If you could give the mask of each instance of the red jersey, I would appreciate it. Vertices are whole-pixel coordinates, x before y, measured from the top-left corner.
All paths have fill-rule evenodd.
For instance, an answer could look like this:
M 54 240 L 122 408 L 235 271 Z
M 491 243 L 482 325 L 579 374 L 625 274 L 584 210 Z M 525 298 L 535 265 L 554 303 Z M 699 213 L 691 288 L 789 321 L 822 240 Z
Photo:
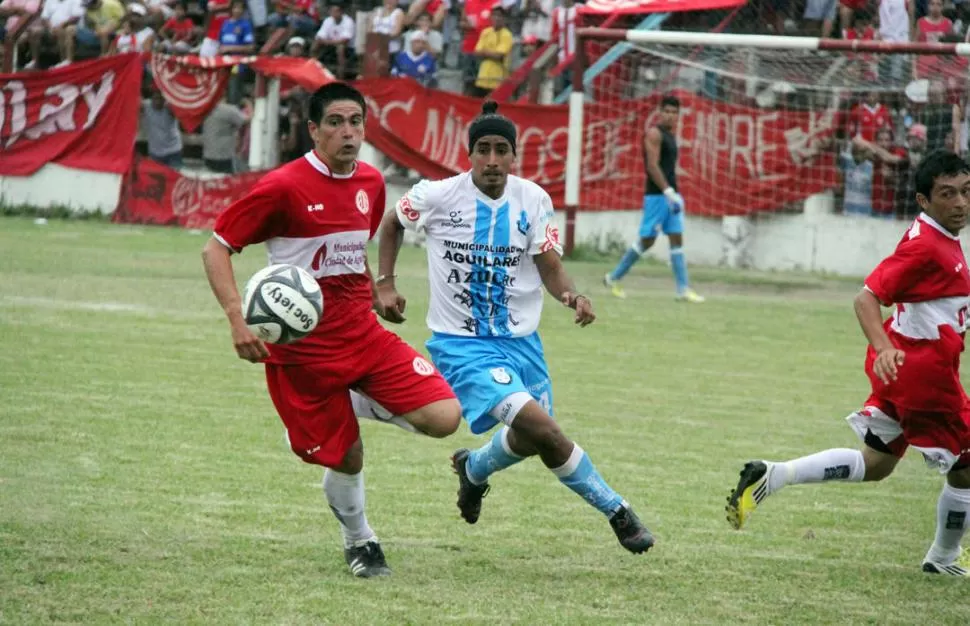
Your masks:
M 941 18 L 939 22 L 934 23 L 930 21 L 928 17 L 923 17 L 916 21 L 917 35 L 916 42 L 929 42 L 936 43 L 945 35 L 953 32 L 953 25 L 951 20 L 947 18 Z M 935 61 L 932 55 L 920 55 L 916 57 L 916 78 L 928 78 L 933 76 L 930 70 Z
M 477 43 L 483 30 L 490 26 L 491 9 L 497 4 L 496 0 L 465 0 L 465 13 L 467 20 L 471 23 L 472 29 L 465 32 L 462 42 L 461 48 L 461 52 L 469 55 L 474 54 Z
M 185 17 L 181 20 L 171 16 L 163 25 L 163 30 L 167 30 L 171 31 L 173 41 L 186 41 L 190 40 L 194 29 L 194 23 L 191 18 Z
M 211 39 L 218 41 L 220 35 L 222 24 L 230 18 L 229 9 L 231 4 L 226 0 L 210 0 L 207 6 L 207 10 L 209 13 L 209 20 L 205 37 Z
M 372 310 L 372 284 L 366 268 L 366 247 L 379 225 L 385 209 L 385 186 L 382 174 L 372 166 L 358 162 L 353 173 L 346 176 L 334 175 L 312 150 L 303 157 L 290 162 L 263 177 L 246 196 L 228 207 L 216 220 L 214 236 L 237 253 L 250 244 L 266 243 L 269 264 L 286 263 L 303 268 L 317 279 L 324 297 L 324 313 L 318 325 L 310 335 L 291 345 L 267 345 L 271 355 L 267 363 L 285 365 L 348 359 L 371 333 L 382 328 Z
M 876 355 L 871 345 L 867 353 L 866 368 L 875 394 L 888 400 L 898 407 L 913 410 L 959 413 L 967 400 L 959 379 L 959 366 L 970 303 L 970 273 L 958 237 L 951 234 L 923 212 L 913 223 L 892 254 L 880 263 L 865 281 L 865 287 L 885 305 L 895 304 L 895 311 L 884 327 L 894 346 L 905 352 L 905 362 L 899 367 L 897 380 L 885 385 L 873 374 L 872 365 Z
M 898 178 L 907 166 L 906 162 L 895 164 L 885 162 L 877 157 L 873 159 L 874 166 L 872 188 L 872 204 L 873 212 L 880 215 L 893 214 L 895 206 L 896 184 Z M 904 158 L 908 156 L 906 149 L 897 146 L 889 149 L 890 154 Z
M 891 115 L 887 108 L 881 104 L 871 107 L 868 104 L 860 103 L 852 110 L 851 117 L 852 136 L 861 135 L 863 139 L 870 142 L 875 140 L 875 133 L 879 128 L 891 126 Z

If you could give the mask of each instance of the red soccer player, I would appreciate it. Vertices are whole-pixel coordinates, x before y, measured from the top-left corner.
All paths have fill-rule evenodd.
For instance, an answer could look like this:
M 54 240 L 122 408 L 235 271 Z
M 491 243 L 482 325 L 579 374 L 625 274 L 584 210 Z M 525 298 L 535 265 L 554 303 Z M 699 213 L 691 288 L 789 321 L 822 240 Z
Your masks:
M 850 137 L 860 136 L 865 140 L 870 142 L 874 141 L 876 132 L 879 128 L 891 126 L 892 120 L 890 111 L 880 101 L 880 97 L 878 91 L 869 91 L 866 95 L 866 100 L 857 104 L 853 109 L 850 116 Z
M 326 467 L 323 484 L 326 499 L 341 525 L 345 544 L 345 558 L 354 576 L 367 577 L 389 574 L 383 551 L 364 514 L 363 453 L 357 416 L 381 415 L 383 408 L 397 416 L 400 424 L 436 438 L 453 434 L 460 424 L 460 407 L 451 389 L 431 363 L 394 334 L 381 327 L 374 313 L 375 290 L 366 255 L 367 244 L 380 224 L 385 208 L 385 187 L 382 175 L 374 168 L 357 160 L 364 133 L 366 106 L 361 92 L 343 83 L 329 83 L 310 97 L 308 127 L 315 149 L 263 177 L 249 194 L 226 209 L 219 217 L 203 252 L 204 267 L 214 294 L 228 317 L 234 346 L 239 358 L 264 363 L 270 396 L 286 428 L 292 450 L 306 462 Z M 307 337 L 291 345 L 265 345 L 249 330 L 243 318 L 230 257 L 248 245 L 266 243 L 270 264 L 285 263 L 299 266 L 315 276 L 324 295 L 325 313 L 317 328 Z
M 970 402 L 959 380 L 959 356 L 963 350 L 970 294 L 970 273 L 957 235 L 966 224 L 970 201 L 970 166 L 954 153 L 937 150 L 921 162 L 916 173 L 916 199 L 923 211 L 905 234 L 893 254 L 881 262 L 865 281 L 865 287 L 855 299 L 855 311 L 869 344 L 865 366 L 872 392 L 861 409 L 846 418 L 864 443 L 861 450 L 834 448 L 786 462 L 752 461 L 744 465 L 738 485 L 728 499 L 728 521 L 739 529 L 763 499 L 788 485 L 829 481 L 880 481 L 891 474 L 908 445 L 921 452 L 929 466 L 947 475 L 938 503 L 936 536 L 922 563 L 923 572 L 960 576 L 970 576 L 970 560 L 960 546 L 970 511 Z M 896 306 L 892 317 L 883 323 L 880 306 Z

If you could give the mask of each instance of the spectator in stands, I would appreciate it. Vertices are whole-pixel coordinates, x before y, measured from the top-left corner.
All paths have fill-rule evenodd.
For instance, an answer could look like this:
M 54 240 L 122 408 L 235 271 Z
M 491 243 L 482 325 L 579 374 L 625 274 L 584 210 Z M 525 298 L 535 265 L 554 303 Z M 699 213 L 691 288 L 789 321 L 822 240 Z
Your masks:
M 509 74 L 511 53 L 514 42 L 513 34 L 505 25 L 505 11 L 500 7 L 495 7 L 491 13 L 492 25 L 483 31 L 476 46 L 475 52 L 480 61 L 478 76 L 475 85 L 475 96 L 484 97 L 501 84 Z
M 416 0 L 409 5 L 405 19 L 405 25 L 409 26 L 416 23 L 417 19 L 424 14 L 428 14 L 431 19 L 430 26 L 435 29 L 441 29 L 448 11 L 451 5 L 449 0 Z
M 435 88 L 437 84 L 437 67 L 435 58 L 427 49 L 427 38 L 424 33 L 418 32 L 409 39 L 409 48 L 398 52 L 395 56 L 391 72 L 393 76 L 409 77 L 414 79 L 426 87 Z
M 880 102 L 880 93 L 873 90 L 867 93 L 865 101 L 857 104 L 853 109 L 850 116 L 850 127 L 849 132 L 851 137 L 860 136 L 867 141 L 871 142 L 875 140 L 876 131 L 880 128 L 890 126 L 892 122 L 892 116 L 887 107 Z
M 138 3 L 128 4 L 128 13 L 122 20 L 118 33 L 112 42 L 108 54 L 122 54 L 132 52 L 150 52 L 154 44 L 155 38 L 155 33 L 153 29 L 146 25 L 144 21 L 148 14 L 147 8 L 143 5 Z
M 196 33 L 195 22 L 188 16 L 185 0 L 181 0 L 175 5 L 173 15 L 163 25 L 159 34 L 161 39 L 161 48 L 166 52 L 173 52 L 181 54 L 187 54 L 195 43 Z
M 21 23 L 25 20 L 36 14 L 41 8 L 40 0 L 3 0 L 0 3 L 0 43 L 5 43 L 7 32 L 16 33 Z
M 207 5 L 205 36 L 200 47 L 199 56 L 204 58 L 218 56 L 220 45 L 220 36 L 223 23 L 230 18 L 230 5 L 229 0 L 210 0 Z
M 833 31 L 837 8 L 838 4 L 838 0 L 807 0 L 803 17 L 805 21 L 813 24 L 821 23 L 820 36 L 824 38 L 830 38 Z
M 849 29 L 849 25 L 854 25 L 854 17 L 857 12 L 867 11 L 870 0 L 839 0 L 839 19 L 843 37 L 844 39 L 847 30 Z
M 275 4 L 275 12 L 269 15 L 268 24 L 274 30 L 269 39 L 276 39 L 281 43 L 288 40 L 294 35 L 305 38 L 313 37 L 317 30 L 319 22 L 315 0 L 278 0 Z M 274 51 L 277 46 L 273 46 Z
M 203 145 L 203 160 L 206 168 L 213 172 L 229 174 L 234 173 L 235 169 L 234 161 L 237 153 L 237 143 L 240 130 L 248 120 L 240 109 L 225 101 L 221 101 L 204 120 L 202 129 Z
M 941 80 L 934 79 L 929 82 L 926 104 L 914 114 L 916 118 L 927 130 L 926 140 L 928 152 L 946 148 L 947 144 L 960 136 L 961 111 L 959 106 L 948 101 L 945 85 Z
M 575 29 L 578 9 L 573 0 L 563 0 L 562 5 L 555 9 L 552 16 L 552 36 L 558 45 L 558 64 L 562 64 L 575 53 L 576 41 Z M 568 71 L 564 71 L 556 77 L 556 91 L 560 92 L 569 87 L 570 77 Z M 614 64 L 618 69 L 620 64 Z
M 83 26 L 75 25 L 67 28 L 72 34 L 66 41 L 65 59 L 58 65 L 62 66 L 73 62 L 75 53 L 75 45 L 86 53 L 100 54 L 108 51 L 122 20 L 126 14 L 124 6 L 119 0 L 84 0 L 86 8 Z
M 255 40 L 252 22 L 245 16 L 246 0 L 232 0 L 230 7 L 230 17 L 222 23 L 219 36 L 219 54 L 244 55 L 252 54 L 255 50 Z
M 181 0 L 145 0 L 145 4 L 147 11 L 147 16 L 146 23 L 154 27 L 158 27 L 175 14 L 175 7 Z
M 915 181 L 915 173 L 921 161 L 927 153 L 927 128 L 921 124 L 915 124 L 908 130 L 907 160 L 906 169 L 899 174 L 896 199 L 897 214 L 902 217 L 909 218 L 915 217 L 921 210 L 916 200 Z
M 852 142 L 846 151 L 839 155 L 839 163 L 844 175 L 844 189 L 843 212 L 848 215 L 872 215 L 872 194 L 874 167 L 866 149 L 856 143 Z
M 151 97 L 142 102 L 140 126 L 147 139 L 147 149 L 149 158 L 174 169 L 180 169 L 182 165 L 182 154 L 183 148 L 181 130 L 178 122 L 167 105 L 161 92 L 157 88 L 152 90 Z
M 463 34 L 461 46 L 460 65 L 463 81 L 463 91 L 467 94 L 472 94 L 475 90 L 474 83 L 478 74 L 479 59 L 476 55 L 476 47 L 481 34 L 488 25 L 491 11 L 497 0 L 465 0 L 460 23 Z
M 56 46 L 61 59 L 65 59 L 69 47 L 73 50 L 73 40 L 68 46 L 68 41 L 73 35 L 74 31 L 69 29 L 79 23 L 85 13 L 81 0 L 44 0 L 40 18 L 37 22 L 29 27 L 27 35 L 32 59 L 26 64 L 25 69 L 34 69 L 38 67 L 44 46 Z
M 873 163 L 874 170 L 872 184 L 872 211 L 874 216 L 892 218 L 896 212 L 895 202 L 897 189 L 908 165 L 908 155 L 905 148 L 894 145 L 892 128 L 882 127 L 876 133 L 876 138 L 874 143 L 865 140 L 858 136 L 853 139 L 853 144 L 867 151 Z
M 408 30 L 404 37 L 404 49 L 409 47 L 410 38 L 419 33 L 423 33 L 426 37 L 426 45 L 429 53 L 437 59 L 443 53 L 444 42 L 442 33 L 432 28 L 432 19 L 430 15 L 425 12 L 418 16 L 414 29 Z
M 912 0 L 879 0 L 879 39 L 889 42 L 904 43 L 909 41 L 913 19 L 914 4 Z M 896 81 L 901 81 L 905 74 L 905 66 L 907 59 L 902 55 L 883 55 L 880 61 L 880 78 L 884 80 L 890 78 Z
M 285 163 L 301 157 L 313 149 L 313 142 L 310 136 L 304 111 L 304 103 L 301 97 L 292 97 L 285 102 L 285 106 L 281 108 L 281 115 L 279 123 L 280 145 L 280 163 Z
M 943 16 L 943 0 L 929 0 L 927 15 L 916 20 L 916 42 L 939 42 L 944 36 L 952 33 L 953 25 L 951 20 Z M 913 66 L 913 79 L 934 77 L 929 71 L 934 59 L 926 55 L 916 56 L 916 60 Z
M 330 4 L 330 14 L 324 21 L 316 35 L 311 50 L 311 55 L 316 57 L 335 74 L 338 79 L 347 79 L 356 60 L 354 48 L 354 40 L 356 36 L 356 30 L 354 20 L 344 14 L 342 5 L 338 3 Z
M 872 25 L 872 15 L 867 9 L 853 9 L 852 27 L 843 33 L 844 38 L 850 41 L 871 41 L 878 39 L 878 33 Z M 878 79 L 878 62 L 872 54 L 866 54 L 850 53 L 849 57 L 853 62 L 852 70 L 855 80 L 863 79 L 868 82 L 875 83 Z
M 535 38 L 539 47 L 549 41 L 552 35 L 552 15 L 555 8 L 555 0 L 523 0 L 521 10 L 524 17 L 521 32 L 522 39 L 531 37 Z
M 381 6 L 371 12 L 370 19 L 369 32 L 378 33 L 389 37 L 388 52 L 392 60 L 402 49 L 401 35 L 404 25 L 405 13 L 398 5 L 397 0 L 384 0 Z

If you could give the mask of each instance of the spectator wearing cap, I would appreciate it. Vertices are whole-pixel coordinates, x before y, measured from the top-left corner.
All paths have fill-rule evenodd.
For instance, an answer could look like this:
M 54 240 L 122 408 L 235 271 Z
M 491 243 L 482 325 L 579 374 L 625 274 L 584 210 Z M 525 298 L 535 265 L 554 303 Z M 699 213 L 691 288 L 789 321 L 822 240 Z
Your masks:
M 308 38 L 314 36 L 319 23 L 315 0 L 278 0 L 275 4 L 275 11 L 268 18 L 268 23 L 273 32 L 270 37 L 279 37 L 279 41 L 283 41 L 293 35 Z M 278 31 L 284 31 L 283 35 L 278 35 Z
M 354 39 L 356 35 L 356 30 L 354 20 L 348 16 L 344 15 L 343 6 L 338 3 L 330 4 L 330 14 L 325 20 L 316 34 L 311 50 L 311 55 L 316 57 L 333 72 L 338 79 L 344 79 L 349 77 L 350 67 L 356 59 L 354 48 Z
M 404 43 L 403 48 L 409 48 L 410 38 L 414 36 L 418 33 L 423 33 L 426 37 L 426 42 L 429 53 L 437 59 L 443 51 L 444 40 L 441 32 L 432 28 L 432 19 L 429 13 L 421 13 L 414 24 L 414 28 L 406 32 L 404 36 Z
M 144 5 L 137 3 L 132 3 L 127 6 L 128 13 L 122 20 L 118 32 L 109 49 L 109 54 L 122 54 L 132 52 L 150 52 L 154 44 L 155 38 L 155 31 L 144 23 L 148 13 L 147 9 Z
M 187 8 L 184 0 L 180 0 L 175 6 L 173 15 L 165 21 L 160 31 L 161 42 L 163 51 L 185 54 L 190 51 L 196 38 L 196 30 L 194 22 L 187 14 Z
M 473 95 L 483 97 L 499 86 L 509 73 L 511 52 L 514 42 L 513 34 L 505 25 L 505 11 L 500 7 L 495 7 L 491 13 L 492 25 L 483 31 L 476 45 L 475 52 L 480 61 L 478 74 Z
M 60 59 L 66 59 L 69 48 L 73 52 L 73 41 L 74 31 L 70 29 L 83 20 L 84 8 L 81 0 L 44 0 L 41 13 L 40 19 L 28 28 L 27 37 L 31 54 L 31 60 L 26 64 L 25 69 L 37 69 L 44 47 L 56 46 Z
M 418 32 L 410 38 L 408 48 L 397 53 L 393 60 L 392 75 L 412 78 L 427 87 L 433 88 L 437 86 L 437 66 L 435 58 L 428 50 L 427 37 L 424 33 Z
M 402 49 L 401 36 L 404 25 L 405 13 L 398 5 L 397 0 L 384 0 L 381 6 L 371 12 L 369 31 L 389 36 L 388 51 L 392 58 Z
M 150 98 L 142 102 L 140 127 L 147 140 L 147 149 L 149 158 L 174 169 L 180 169 L 182 165 L 182 154 L 183 148 L 181 131 L 177 120 L 167 105 L 161 92 L 157 88 L 152 91 Z
M 97 50 L 98 54 L 108 51 L 122 20 L 126 14 L 123 4 L 118 0 L 84 0 L 86 8 L 84 15 L 83 26 L 75 25 L 68 28 L 71 35 L 66 42 L 64 60 L 58 65 L 62 66 L 73 62 L 75 54 L 75 47 L 93 51 Z

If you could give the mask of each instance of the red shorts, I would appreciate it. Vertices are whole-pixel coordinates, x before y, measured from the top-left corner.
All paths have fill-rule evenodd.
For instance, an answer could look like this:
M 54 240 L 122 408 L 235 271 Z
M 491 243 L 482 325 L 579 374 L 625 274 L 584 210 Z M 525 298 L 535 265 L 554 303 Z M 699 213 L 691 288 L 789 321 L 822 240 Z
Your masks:
M 867 8 L 870 0 L 840 0 L 840 4 L 845 7 L 855 11 L 860 11 Z M 843 28 L 847 28 L 845 25 Z
M 872 394 L 866 401 L 863 409 L 846 418 L 864 441 L 873 436 L 883 443 L 890 453 L 901 458 L 908 447 L 912 446 L 920 451 L 930 465 L 946 472 L 955 466 L 962 467 L 970 465 L 970 404 L 965 404 L 963 410 L 957 413 L 952 413 L 910 410 L 897 406 L 876 394 Z
M 355 351 L 343 358 L 332 361 L 285 365 L 266 364 L 267 383 L 271 398 L 286 428 L 292 450 L 306 462 L 331 467 L 339 466 L 349 449 L 359 439 L 359 426 L 351 404 L 350 389 L 359 390 L 397 416 L 405 414 L 437 401 L 456 398 L 453 391 L 433 365 L 399 337 L 379 326 L 371 339 L 360 342 Z

